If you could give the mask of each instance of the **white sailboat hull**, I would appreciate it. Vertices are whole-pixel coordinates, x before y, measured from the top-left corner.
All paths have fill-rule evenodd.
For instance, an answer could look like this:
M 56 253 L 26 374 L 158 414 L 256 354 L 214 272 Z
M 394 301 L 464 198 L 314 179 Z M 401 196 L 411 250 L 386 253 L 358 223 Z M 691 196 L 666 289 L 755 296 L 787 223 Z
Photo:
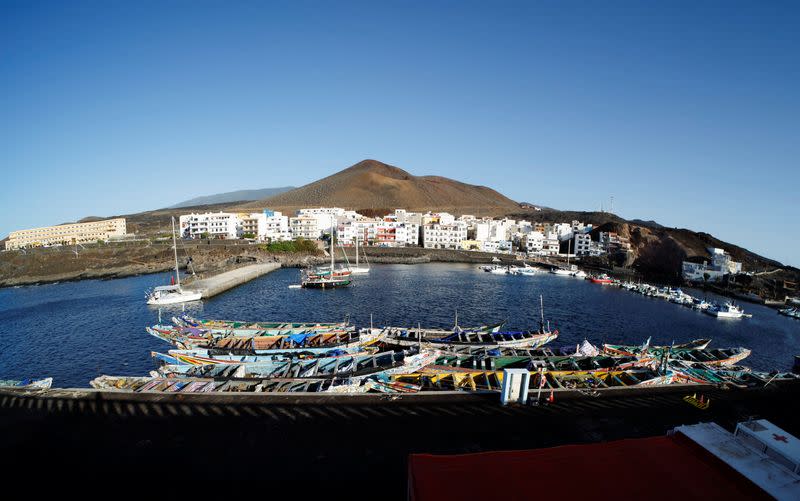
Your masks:
M 352 274 L 366 274 L 370 272 L 370 268 L 364 267 L 351 267 L 350 270 Z
M 179 292 L 175 292 L 165 295 L 157 297 L 152 295 L 147 299 L 147 304 L 152 305 L 161 305 L 176 304 L 200 300 L 202 296 L 201 292 L 187 291 L 182 290 Z

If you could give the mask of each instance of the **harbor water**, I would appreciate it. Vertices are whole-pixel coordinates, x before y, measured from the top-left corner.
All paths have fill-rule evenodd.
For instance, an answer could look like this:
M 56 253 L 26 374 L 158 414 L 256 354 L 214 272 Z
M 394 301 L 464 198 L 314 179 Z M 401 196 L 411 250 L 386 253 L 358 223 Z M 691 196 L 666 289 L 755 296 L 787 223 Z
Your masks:
M 316 290 L 288 288 L 299 281 L 300 269 L 281 269 L 197 304 L 185 305 L 186 312 L 196 317 L 272 321 L 340 321 L 348 318 L 358 326 L 369 326 L 371 314 L 375 327 L 387 325 L 453 327 L 456 310 L 461 327 L 507 320 L 506 330 L 537 329 L 539 320 L 539 295 L 544 297 L 545 317 L 560 334 L 555 346 L 574 345 L 582 341 L 639 344 L 651 336 L 653 344 L 681 343 L 698 338 L 713 338 L 710 348 L 743 346 L 752 349 L 752 355 L 742 363 L 757 370 L 790 370 L 794 354 L 800 354 L 800 321 L 779 315 L 774 309 L 742 302 L 745 312 L 753 314 L 750 319 L 722 320 L 661 299 L 651 298 L 610 286 L 597 285 L 584 280 L 544 273 L 532 277 L 495 275 L 477 270 L 474 265 L 433 263 L 413 265 L 375 265 L 368 275 L 354 276 L 353 287 L 334 290 Z M 99 374 L 144 375 L 155 367 L 150 351 L 167 351 L 171 346 L 146 334 L 144 327 L 159 321 L 159 309 L 145 305 L 145 289 L 169 283 L 168 273 L 111 280 L 96 280 L 0 289 L 0 379 L 54 377 L 54 387 L 84 387 Z M 164 322 L 182 311 L 181 305 L 160 310 Z M 708 300 L 724 300 L 716 295 L 706 294 Z M 688 291 L 699 298 L 705 295 L 700 291 Z

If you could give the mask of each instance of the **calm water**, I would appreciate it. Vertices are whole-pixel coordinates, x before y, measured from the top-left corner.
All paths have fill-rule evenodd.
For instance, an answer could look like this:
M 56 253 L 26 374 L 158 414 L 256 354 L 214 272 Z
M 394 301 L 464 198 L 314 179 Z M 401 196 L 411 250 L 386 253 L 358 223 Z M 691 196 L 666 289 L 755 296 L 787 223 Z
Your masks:
M 578 279 L 544 274 L 534 277 L 498 276 L 478 271 L 474 266 L 454 264 L 376 265 L 368 276 L 356 278 L 352 288 L 329 291 L 288 289 L 289 284 L 298 283 L 300 270 L 282 269 L 199 304 L 186 307 L 195 316 L 250 320 L 339 321 L 348 316 L 358 325 L 367 326 L 372 313 L 375 325 L 414 325 L 452 327 L 457 307 L 461 326 L 508 320 L 508 329 L 523 329 L 538 326 L 540 293 L 544 296 L 546 318 L 562 333 L 558 344 L 575 344 L 586 338 L 592 342 L 641 343 L 650 335 L 655 343 L 666 344 L 704 337 L 713 338 L 712 347 L 746 346 L 754 352 L 744 363 L 758 370 L 791 369 L 793 355 L 800 354 L 800 321 L 778 315 L 773 309 L 745 303 L 745 311 L 754 315 L 751 319 L 721 320 L 677 305 Z M 103 281 L 86 281 L 6 289 L 0 289 L 0 379 L 54 376 L 57 387 L 84 386 L 98 374 L 144 375 L 155 366 L 149 356 L 150 350 L 166 351 L 170 346 L 146 334 L 143 327 L 158 322 L 158 310 L 144 304 L 144 290 L 170 281 L 167 274 Z M 182 308 L 162 309 L 165 321 Z

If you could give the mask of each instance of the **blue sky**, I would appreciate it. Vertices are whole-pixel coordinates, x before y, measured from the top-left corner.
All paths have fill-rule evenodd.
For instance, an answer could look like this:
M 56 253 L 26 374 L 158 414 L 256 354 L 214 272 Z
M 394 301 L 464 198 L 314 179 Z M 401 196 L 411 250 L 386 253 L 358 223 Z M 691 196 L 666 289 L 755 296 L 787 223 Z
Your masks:
M 784 262 L 800 266 L 800 240 L 789 224 L 799 215 L 800 157 L 800 8 L 796 2 L 294 2 L 45 2 L 0 0 L 0 166 L 4 188 L 0 204 L 0 236 L 15 229 L 63 222 L 90 215 L 109 216 L 166 206 L 195 196 L 240 189 L 305 184 L 366 158 L 375 158 L 419 174 L 435 174 L 493 187 L 514 199 L 563 209 L 594 210 L 613 195 L 617 214 L 706 232 Z

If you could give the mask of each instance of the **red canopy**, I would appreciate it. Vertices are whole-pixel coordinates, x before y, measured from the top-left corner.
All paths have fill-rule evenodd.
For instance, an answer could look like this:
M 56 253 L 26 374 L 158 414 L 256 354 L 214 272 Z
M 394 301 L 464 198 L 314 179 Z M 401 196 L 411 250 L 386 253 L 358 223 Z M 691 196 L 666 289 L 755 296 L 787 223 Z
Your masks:
M 565 446 L 533 450 L 492 452 L 474 454 L 441 456 L 415 453 L 409 457 L 409 497 L 415 501 L 459 499 L 464 500 L 474 499 L 506 501 L 528 499 L 576 499 L 596 501 L 638 499 L 648 500 L 658 499 L 683 500 L 694 499 L 772 499 L 768 494 L 724 463 L 684 436 L 677 434 L 667 437 L 623 440 L 605 443 Z

